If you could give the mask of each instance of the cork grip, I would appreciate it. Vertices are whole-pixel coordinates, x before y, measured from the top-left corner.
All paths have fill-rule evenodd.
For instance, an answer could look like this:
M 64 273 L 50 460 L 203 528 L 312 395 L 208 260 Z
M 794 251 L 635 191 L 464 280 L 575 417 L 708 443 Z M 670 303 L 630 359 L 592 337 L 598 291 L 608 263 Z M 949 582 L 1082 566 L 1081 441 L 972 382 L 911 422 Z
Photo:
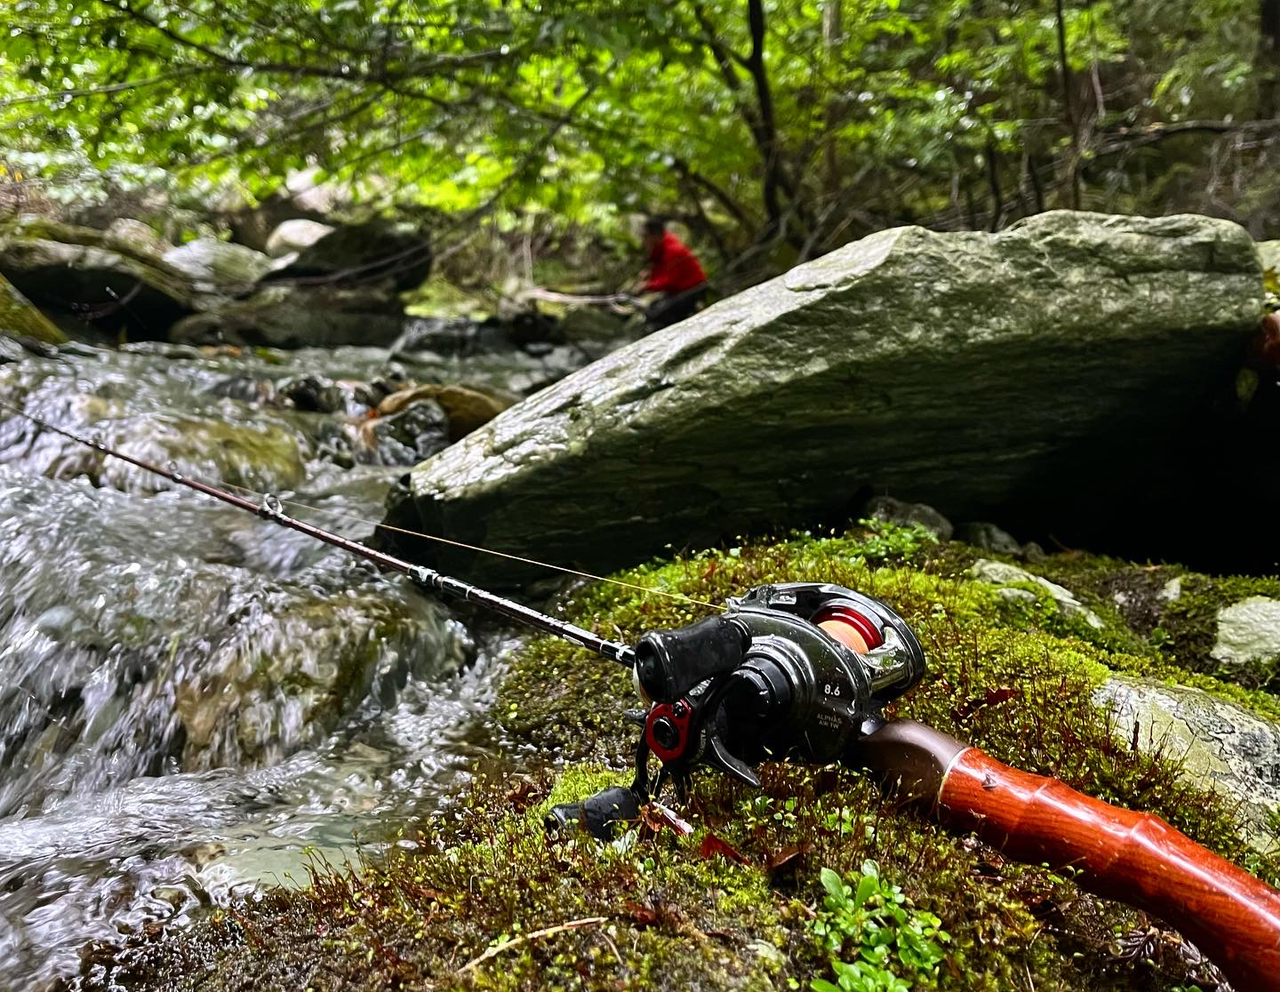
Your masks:
M 937 792 L 940 817 L 950 826 L 975 832 L 980 838 L 1019 861 L 1075 868 L 1080 886 L 1104 897 L 1117 899 L 1167 920 L 1215 962 L 1239 991 L 1280 992 L 1280 893 L 1249 873 L 1200 846 L 1156 816 L 1114 807 L 1086 796 L 1056 780 L 1013 769 L 971 746 L 954 756 Z

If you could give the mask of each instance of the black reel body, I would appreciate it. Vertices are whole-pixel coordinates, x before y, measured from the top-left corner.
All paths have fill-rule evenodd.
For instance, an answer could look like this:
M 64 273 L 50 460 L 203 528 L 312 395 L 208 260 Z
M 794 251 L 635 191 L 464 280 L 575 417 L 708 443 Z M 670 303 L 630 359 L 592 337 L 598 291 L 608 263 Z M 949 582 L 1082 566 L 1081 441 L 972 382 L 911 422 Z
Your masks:
M 648 632 L 635 646 L 634 684 L 650 708 L 636 719 L 645 727 L 637 749 L 637 773 L 632 788 L 642 803 L 669 778 L 683 797 L 693 768 L 706 764 L 754 786 L 760 783 L 752 767 L 764 760 L 790 759 L 808 763 L 837 761 L 870 722 L 874 725 L 884 705 L 915 685 L 924 676 L 924 654 L 906 621 L 880 601 L 834 584 L 790 583 L 756 587 L 729 603 L 725 613 L 676 630 Z M 599 836 L 612 825 L 574 815 L 567 806 L 547 819 L 549 823 L 581 819 Z M 652 753 L 663 766 L 654 781 L 650 779 L 647 760 Z

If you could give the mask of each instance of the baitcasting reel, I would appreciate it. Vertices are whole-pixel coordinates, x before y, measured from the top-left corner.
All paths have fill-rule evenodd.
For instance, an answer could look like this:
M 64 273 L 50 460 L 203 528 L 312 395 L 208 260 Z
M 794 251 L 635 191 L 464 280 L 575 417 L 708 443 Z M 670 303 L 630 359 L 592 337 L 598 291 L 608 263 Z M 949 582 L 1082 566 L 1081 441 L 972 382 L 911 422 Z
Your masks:
M 904 620 L 880 601 L 834 584 L 789 583 L 756 587 L 737 599 L 730 599 L 725 613 L 676 630 L 648 632 L 635 646 L 634 684 L 650 709 L 630 716 L 645 729 L 637 748 L 636 777 L 631 786 L 609 789 L 581 803 L 556 806 L 547 817 L 549 828 L 580 822 L 596 836 L 608 837 L 615 822 L 636 818 L 641 806 L 669 780 L 683 800 L 694 768 L 707 765 L 753 786 L 761 784 L 752 767 L 767 759 L 823 764 L 842 758 L 852 742 L 879 726 L 881 709 L 920 681 L 926 668 L 922 647 Z M 656 778 L 649 777 L 650 754 L 662 764 Z

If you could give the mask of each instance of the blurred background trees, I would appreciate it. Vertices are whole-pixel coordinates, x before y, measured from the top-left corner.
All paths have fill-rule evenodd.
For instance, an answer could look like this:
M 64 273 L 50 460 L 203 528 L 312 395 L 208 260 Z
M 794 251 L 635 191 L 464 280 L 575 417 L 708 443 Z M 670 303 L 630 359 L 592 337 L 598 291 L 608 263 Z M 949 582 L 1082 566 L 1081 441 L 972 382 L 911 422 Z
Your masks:
M 162 187 L 177 200 L 249 206 L 280 196 L 290 175 L 334 182 L 362 209 L 423 215 L 444 240 L 474 238 L 477 231 L 514 232 L 531 253 L 567 237 L 590 254 L 620 246 L 634 215 L 658 211 L 685 223 L 727 283 L 755 278 L 883 227 L 904 224 L 996 230 L 1032 213 L 1060 207 L 1125 212 L 1197 211 L 1236 219 L 1260 238 L 1280 235 L 1280 71 L 1280 0 L 775 0 L 444 0 L 12 0 L 0 46 L 0 209 L 19 209 L 40 197 L 121 197 L 136 189 Z

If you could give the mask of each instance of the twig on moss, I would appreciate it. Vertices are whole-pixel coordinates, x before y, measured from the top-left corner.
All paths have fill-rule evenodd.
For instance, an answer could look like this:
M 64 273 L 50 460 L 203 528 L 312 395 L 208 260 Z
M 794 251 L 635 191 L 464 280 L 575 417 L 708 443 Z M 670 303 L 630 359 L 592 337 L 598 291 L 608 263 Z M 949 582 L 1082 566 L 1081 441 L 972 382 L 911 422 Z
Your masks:
M 560 933 L 602 924 L 608 922 L 609 917 L 590 917 L 567 922 L 511 938 L 494 945 L 459 969 L 458 974 L 463 974 L 489 959 L 517 945 Z

